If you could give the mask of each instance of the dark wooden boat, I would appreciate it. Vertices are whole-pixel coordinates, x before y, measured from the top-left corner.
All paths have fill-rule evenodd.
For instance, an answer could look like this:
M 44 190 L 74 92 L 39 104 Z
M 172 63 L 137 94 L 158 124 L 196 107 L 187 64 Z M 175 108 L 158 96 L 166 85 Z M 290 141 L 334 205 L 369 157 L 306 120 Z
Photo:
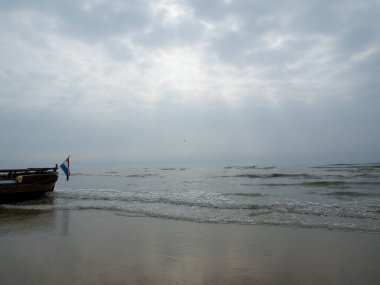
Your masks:
M 0 200 L 10 198 L 35 197 L 54 190 L 55 184 L 58 178 L 57 166 L 53 168 L 38 168 L 16 169 L 4 169 L 0 170 Z

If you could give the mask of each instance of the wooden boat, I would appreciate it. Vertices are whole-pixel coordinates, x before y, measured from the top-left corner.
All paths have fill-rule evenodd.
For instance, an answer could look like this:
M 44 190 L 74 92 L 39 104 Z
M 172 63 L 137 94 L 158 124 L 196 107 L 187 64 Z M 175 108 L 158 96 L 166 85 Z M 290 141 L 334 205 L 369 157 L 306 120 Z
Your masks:
M 33 197 L 39 196 L 47 192 L 50 192 L 54 190 L 55 184 L 58 178 L 58 174 L 57 171 L 58 167 L 57 166 L 53 168 L 38 168 L 16 169 L 4 169 L 0 170 L 0 201 L 4 199 L 10 198 Z

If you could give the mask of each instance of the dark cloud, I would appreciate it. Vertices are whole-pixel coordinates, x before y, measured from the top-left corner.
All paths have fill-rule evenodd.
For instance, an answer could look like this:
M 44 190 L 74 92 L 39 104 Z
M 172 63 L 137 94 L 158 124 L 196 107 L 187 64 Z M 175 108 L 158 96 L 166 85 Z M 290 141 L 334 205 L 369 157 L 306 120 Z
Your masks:
M 183 21 L 179 20 L 179 22 L 175 24 L 168 24 L 158 21 L 152 25 L 148 31 L 143 33 L 137 33 L 132 36 L 131 40 L 136 44 L 152 48 L 161 48 L 176 47 L 197 45 L 202 39 L 204 33 L 203 28 L 200 24 L 195 21 Z
M 145 27 L 151 23 L 152 13 L 149 1 L 140 0 L 118 1 L 77 1 L 73 0 L 63 1 L 50 1 L 46 0 L 28 1 L 15 1 L 6 1 L 1 5 L 5 10 L 3 12 L 26 11 L 36 13 L 36 16 L 42 17 L 54 17 L 57 22 L 56 28 L 58 33 L 63 33 L 68 37 L 76 37 L 81 40 L 86 40 L 95 42 L 107 40 L 113 36 L 123 34 L 130 34 L 136 31 L 141 31 Z
M 57 11 L 62 20 L 62 30 L 69 35 L 74 35 L 81 39 L 98 40 L 104 41 L 113 36 L 123 34 L 131 34 L 136 31 L 142 31 L 151 20 L 151 14 L 150 7 L 146 1 L 128 1 L 126 4 L 124 1 L 106 2 L 101 2 L 87 9 L 80 4 L 80 1 L 73 1 L 70 6 L 65 6 L 65 9 Z

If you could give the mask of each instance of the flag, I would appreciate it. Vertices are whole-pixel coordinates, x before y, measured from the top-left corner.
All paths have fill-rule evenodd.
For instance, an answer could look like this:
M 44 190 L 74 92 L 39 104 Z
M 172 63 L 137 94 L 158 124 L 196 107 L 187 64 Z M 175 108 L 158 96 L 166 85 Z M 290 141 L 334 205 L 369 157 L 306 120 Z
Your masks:
M 70 172 L 70 164 L 69 160 L 70 156 L 64 161 L 63 161 L 61 165 L 60 166 L 60 167 L 66 175 L 67 182 L 69 180 Z

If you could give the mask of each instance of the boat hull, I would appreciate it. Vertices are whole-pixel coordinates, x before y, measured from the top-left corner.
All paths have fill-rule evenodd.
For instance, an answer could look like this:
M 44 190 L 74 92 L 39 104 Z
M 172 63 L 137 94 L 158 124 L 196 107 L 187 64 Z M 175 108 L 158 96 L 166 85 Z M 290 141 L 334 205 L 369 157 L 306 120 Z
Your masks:
M 54 191 L 55 184 L 59 176 L 55 173 L 50 173 L 48 174 L 37 174 L 23 175 L 18 177 L 19 181 L 12 183 L 0 183 L 0 200 L 12 198 L 33 197 L 39 196 L 47 192 Z

